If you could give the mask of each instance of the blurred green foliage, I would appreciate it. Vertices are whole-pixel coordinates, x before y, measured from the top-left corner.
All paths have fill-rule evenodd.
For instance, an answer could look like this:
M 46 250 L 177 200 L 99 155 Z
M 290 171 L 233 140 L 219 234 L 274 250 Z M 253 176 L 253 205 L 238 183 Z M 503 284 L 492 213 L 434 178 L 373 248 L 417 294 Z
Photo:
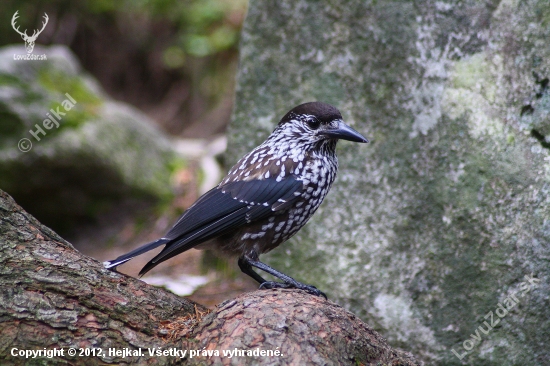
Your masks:
M 248 0 L 127 0 L 121 1 L 99 0 L 89 0 L 85 2 L 87 10 L 93 13 L 114 13 L 121 12 L 135 15 L 140 18 L 150 18 L 150 20 L 165 20 L 169 22 L 175 27 L 177 36 L 173 45 L 167 48 L 164 53 L 164 59 L 168 66 L 178 67 L 184 62 L 186 54 L 201 57 L 207 56 L 236 46 L 243 16 L 246 10 Z
M 123 0 L 119 1 L 105 0 L 48 0 L 44 1 L 28 0 L 2 0 L 2 16 L 3 20 L 0 24 L 0 44 L 18 43 L 20 36 L 11 29 L 11 18 L 17 9 L 20 15 L 18 22 L 22 30 L 28 29 L 27 34 L 31 34 L 32 25 L 39 25 L 42 19 L 43 12 L 51 12 L 56 9 L 62 12 L 71 12 L 83 21 L 89 16 L 100 15 L 111 17 L 116 17 L 120 15 L 139 20 L 145 24 L 158 21 L 167 22 L 174 31 L 174 43 L 165 49 L 164 56 L 167 66 L 181 66 L 186 54 L 201 57 L 211 55 L 235 47 L 238 41 L 238 36 L 244 15 L 246 11 L 248 0 Z
M 228 104 L 232 102 L 233 85 L 238 55 L 237 49 L 240 30 L 249 0 L 2 0 L 2 11 L 0 15 L 0 45 L 13 44 L 23 44 L 21 37 L 12 29 L 11 19 L 15 11 L 19 11 L 18 26 L 29 34 L 42 23 L 44 12 L 49 15 L 49 23 L 37 40 L 37 44 L 66 44 L 76 54 L 85 69 L 96 77 L 108 93 L 115 98 L 135 105 L 147 113 L 151 110 L 153 118 L 169 132 L 179 134 L 189 126 L 206 123 L 219 123 L 209 131 L 220 131 L 229 118 Z

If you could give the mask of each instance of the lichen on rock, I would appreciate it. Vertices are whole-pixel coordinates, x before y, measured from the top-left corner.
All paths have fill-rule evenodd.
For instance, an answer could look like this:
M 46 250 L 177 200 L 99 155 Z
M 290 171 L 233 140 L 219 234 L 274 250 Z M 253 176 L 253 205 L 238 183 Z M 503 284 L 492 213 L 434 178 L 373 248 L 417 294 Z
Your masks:
M 546 363 L 550 356 L 546 340 L 550 335 L 550 311 L 548 305 L 550 270 L 548 266 L 550 233 L 549 183 L 550 143 L 548 79 L 550 75 L 550 3 L 541 0 L 517 1 L 329 1 L 283 1 L 275 2 L 252 1 L 244 27 L 236 101 L 229 138 L 229 164 L 269 134 L 268 119 L 272 127 L 287 110 L 300 103 L 315 100 L 331 103 L 341 110 L 345 120 L 372 141 L 366 146 L 339 143 L 340 171 L 334 186 L 312 221 L 292 239 L 265 257 L 267 261 L 295 278 L 314 285 L 373 325 L 394 345 L 406 348 L 430 363 L 508 365 Z M 475 339 L 485 316 L 518 290 L 527 274 L 540 279 L 540 285 L 525 295 L 495 328 Z

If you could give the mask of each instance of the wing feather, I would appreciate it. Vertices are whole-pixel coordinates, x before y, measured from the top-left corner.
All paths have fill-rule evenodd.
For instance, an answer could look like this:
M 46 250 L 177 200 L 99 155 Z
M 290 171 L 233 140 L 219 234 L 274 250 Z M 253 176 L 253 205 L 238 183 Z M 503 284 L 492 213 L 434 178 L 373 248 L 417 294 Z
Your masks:
M 171 239 L 175 239 L 192 232 L 197 229 L 242 208 L 247 206 L 247 204 L 234 199 L 231 195 L 225 194 L 220 189 L 216 187 L 203 195 L 185 212 L 165 236 L 165 238 Z
M 266 218 L 276 210 L 281 210 L 286 207 L 302 193 L 304 187 L 302 182 L 297 180 L 294 176 L 290 176 L 278 182 L 275 178 L 257 180 L 230 182 L 211 190 L 205 194 L 193 205 L 187 210 L 164 237 L 170 240 L 159 254 L 155 257 L 141 270 L 140 275 L 146 272 L 163 261 L 183 252 L 205 241 L 230 232 L 248 223 Z

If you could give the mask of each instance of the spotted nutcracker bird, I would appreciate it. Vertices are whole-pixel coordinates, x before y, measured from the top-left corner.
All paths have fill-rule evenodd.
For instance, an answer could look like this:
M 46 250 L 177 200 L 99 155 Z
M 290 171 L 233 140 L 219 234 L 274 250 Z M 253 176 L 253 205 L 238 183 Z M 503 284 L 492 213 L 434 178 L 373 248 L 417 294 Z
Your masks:
M 338 139 L 364 143 L 369 142 L 362 135 L 344 123 L 339 110 L 332 106 L 321 102 L 310 102 L 295 107 L 284 116 L 268 139 L 238 161 L 219 185 L 203 195 L 183 214 L 165 236 L 104 264 L 106 268 L 115 268 L 136 256 L 165 244 L 164 249 L 144 266 L 139 275 L 144 274 L 162 262 L 192 248 L 204 249 L 213 248 L 229 255 L 238 256 L 239 269 L 260 283 L 260 288 L 295 288 L 304 290 L 312 294 L 326 296 L 314 286 L 303 284 L 265 264 L 259 260 L 259 255 L 269 252 L 291 237 L 304 226 L 325 198 L 337 174 L 338 163 L 335 150 Z M 267 281 L 252 269 L 252 267 L 265 271 L 284 282 Z M 204 243 L 213 238 L 220 239 L 214 242 Z

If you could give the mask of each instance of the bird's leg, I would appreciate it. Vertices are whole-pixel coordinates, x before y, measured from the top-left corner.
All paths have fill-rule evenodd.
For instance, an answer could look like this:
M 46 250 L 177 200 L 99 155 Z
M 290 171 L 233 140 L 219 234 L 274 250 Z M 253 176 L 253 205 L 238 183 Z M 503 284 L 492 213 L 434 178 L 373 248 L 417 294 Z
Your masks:
M 244 274 L 246 273 L 260 283 L 260 289 L 283 288 L 296 288 L 301 289 L 313 295 L 327 297 L 322 291 L 318 290 L 315 286 L 307 285 L 297 281 L 291 277 L 280 272 L 260 261 L 257 257 L 254 259 L 246 255 L 239 258 L 239 266 Z M 282 280 L 284 282 L 267 281 L 251 269 L 255 267 L 276 277 Z
M 239 257 L 238 262 L 238 264 L 242 272 L 248 275 L 261 284 L 266 283 L 267 281 L 253 270 L 252 267 L 248 261 L 243 257 Z

